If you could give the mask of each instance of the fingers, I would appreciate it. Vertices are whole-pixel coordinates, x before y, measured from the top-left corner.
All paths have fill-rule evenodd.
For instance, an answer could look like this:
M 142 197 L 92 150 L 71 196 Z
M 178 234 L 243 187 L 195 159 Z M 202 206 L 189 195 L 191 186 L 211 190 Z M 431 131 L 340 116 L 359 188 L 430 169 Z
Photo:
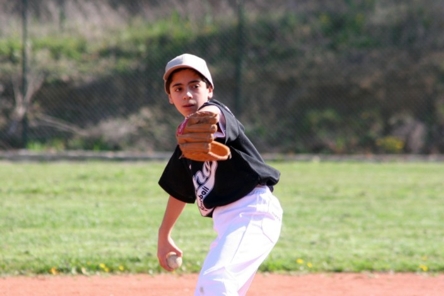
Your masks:
M 217 118 L 215 114 L 212 115 L 214 116 L 193 116 L 189 118 L 188 119 L 188 123 L 189 125 L 200 124 L 216 124 L 217 122 Z
M 187 153 L 206 153 L 210 152 L 211 148 L 211 143 L 199 142 L 192 142 L 188 143 L 183 143 L 179 145 L 181 150 L 185 155 L 185 157 Z
M 206 111 L 198 111 L 188 116 L 189 119 L 194 121 L 198 121 L 202 120 L 205 121 L 211 121 L 215 119 L 217 119 L 217 114 L 212 112 Z
M 209 143 L 213 141 L 214 137 L 214 135 L 209 133 L 193 133 L 189 134 L 185 134 L 176 136 L 178 144 L 189 143 L 195 143 L 199 142 L 204 143 Z
M 165 249 L 161 251 L 158 252 L 158 257 L 159 265 L 164 269 L 170 272 L 171 272 L 175 269 L 173 269 L 168 265 L 167 260 L 167 255 L 172 252 L 176 253 L 179 257 L 181 257 L 183 256 L 183 252 L 179 249 L 175 248 L 171 249 Z
M 159 263 L 162 268 L 170 272 L 174 271 L 173 270 L 168 264 L 167 261 L 167 257 L 166 255 L 161 258 L 159 258 Z
M 217 130 L 217 125 L 212 123 L 213 124 L 205 124 L 207 123 L 201 124 L 203 123 L 199 123 L 197 124 L 187 124 L 184 128 L 182 132 L 182 134 L 193 133 L 215 133 Z
M 206 111 L 199 111 L 187 117 L 178 127 L 176 134 L 185 134 L 191 132 L 209 132 L 213 133 L 217 131 L 218 114 Z

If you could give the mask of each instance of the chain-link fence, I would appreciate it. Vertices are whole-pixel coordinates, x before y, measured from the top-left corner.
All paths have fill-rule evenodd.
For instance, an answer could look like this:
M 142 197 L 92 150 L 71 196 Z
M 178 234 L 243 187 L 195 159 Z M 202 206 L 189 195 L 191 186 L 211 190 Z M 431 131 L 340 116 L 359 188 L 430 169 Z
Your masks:
M 207 60 L 215 83 L 215 98 L 227 104 L 244 124 L 247 132 L 261 152 L 349 154 L 376 153 L 415 153 L 435 154 L 444 152 L 444 33 L 444 2 L 439 0 L 354 0 L 271 0 L 192 0 L 188 1 L 168 0 L 16 0 L 0 0 L 0 150 L 22 148 L 34 150 L 169 151 L 175 146 L 174 130 L 182 118 L 169 103 L 163 89 L 162 73 L 167 61 L 184 52 L 196 54 Z

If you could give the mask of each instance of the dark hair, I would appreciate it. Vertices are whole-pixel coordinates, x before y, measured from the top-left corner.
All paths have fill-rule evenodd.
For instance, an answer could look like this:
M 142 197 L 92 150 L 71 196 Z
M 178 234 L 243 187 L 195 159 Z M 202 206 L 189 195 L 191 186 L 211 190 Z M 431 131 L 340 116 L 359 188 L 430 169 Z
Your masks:
M 212 85 L 211 84 L 205 76 L 204 76 L 199 72 L 191 68 L 179 68 L 170 73 L 170 75 L 169 75 L 165 85 L 166 85 L 166 90 L 168 94 L 170 94 L 170 90 L 169 90 L 172 80 L 173 75 L 180 71 L 188 69 L 192 70 L 199 75 L 200 79 L 205 83 L 207 88 L 210 88 L 208 87 Z

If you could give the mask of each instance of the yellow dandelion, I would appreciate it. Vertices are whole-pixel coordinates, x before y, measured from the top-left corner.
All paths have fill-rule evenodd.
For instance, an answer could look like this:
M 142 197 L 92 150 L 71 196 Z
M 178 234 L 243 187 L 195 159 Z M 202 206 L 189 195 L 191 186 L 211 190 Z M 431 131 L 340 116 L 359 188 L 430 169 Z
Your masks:
M 308 268 L 312 268 L 313 266 L 311 262 L 308 262 L 307 265 Z
M 109 271 L 110 271 L 108 267 L 105 267 L 104 270 L 107 274 Z
M 52 275 L 56 275 L 58 272 L 56 267 L 52 267 L 50 270 L 50 272 Z
M 428 267 L 425 265 L 421 264 L 419 267 L 421 270 L 425 272 L 428 271 Z
M 295 261 L 299 264 L 303 264 L 304 262 L 304 260 L 299 258 Z
M 121 271 L 123 271 L 124 270 L 124 266 L 121 265 L 117 268 Z
M 107 266 L 103 263 L 99 264 L 99 267 L 103 269 L 107 268 L 105 267 Z

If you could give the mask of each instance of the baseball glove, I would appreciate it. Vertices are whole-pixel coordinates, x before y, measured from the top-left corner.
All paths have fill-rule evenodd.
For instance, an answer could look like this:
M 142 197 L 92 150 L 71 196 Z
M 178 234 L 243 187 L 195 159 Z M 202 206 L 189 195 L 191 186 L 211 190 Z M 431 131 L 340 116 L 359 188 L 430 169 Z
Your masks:
M 217 130 L 217 121 L 216 114 L 208 111 L 199 111 L 192 114 L 185 119 L 179 126 L 177 130 L 176 136 L 178 144 L 182 152 L 182 157 L 197 161 L 216 161 L 225 160 L 230 157 L 230 149 L 225 145 L 215 141 L 214 138 L 214 134 Z

